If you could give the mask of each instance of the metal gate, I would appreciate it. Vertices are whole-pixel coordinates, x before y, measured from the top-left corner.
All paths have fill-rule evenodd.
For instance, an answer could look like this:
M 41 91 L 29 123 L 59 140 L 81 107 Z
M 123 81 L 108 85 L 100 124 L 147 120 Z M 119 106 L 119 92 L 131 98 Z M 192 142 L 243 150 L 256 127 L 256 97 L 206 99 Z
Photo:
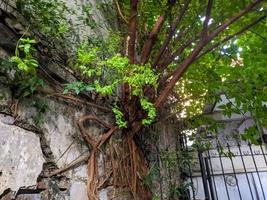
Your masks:
M 267 200 L 267 155 L 265 147 L 261 145 L 255 145 L 241 142 L 243 143 L 227 144 L 223 147 L 217 143 L 208 149 L 198 148 L 195 153 L 195 164 L 188 166 L 187 177 L 190 187 L 190 195 L 189 199 L 200 200 L 204 199 L 211 200 Z M 190 152 L 190 150 L 185 140 L 185 147 L 186 151 Z

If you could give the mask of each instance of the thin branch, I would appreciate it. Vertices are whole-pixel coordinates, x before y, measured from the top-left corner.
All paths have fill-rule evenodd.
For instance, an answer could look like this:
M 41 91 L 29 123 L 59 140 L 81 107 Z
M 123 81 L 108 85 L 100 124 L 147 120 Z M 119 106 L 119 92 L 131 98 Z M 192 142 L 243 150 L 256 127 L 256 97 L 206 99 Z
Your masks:
M 72 96 L 62 94 L 55 92 L 55 91 L 42 88 L 38 88 L 37 91 L 43 93 L 48 94 L 48 95 L 57 97 L 71 101 L 75 103 L 78 103 L 82 105 L 86 105 L 91 106 L 103 111 L 107 112 L 111 112 L 112 110 L 108 108 L 92 103 L 82 100 L 78 98 L 76 98 Z
M 258 4 L 262 1 L 261 0 L 257 0 L 255 1 L 254 1 L 250 4 L 243 10 L 237 14 L 235 15 L 223 24 L 217 28 L 210 34 L 208 36 L 205 40 L 201 40 L 195 48 L 190 54 L 181 64 L 174 72 L 172 77 L 170 81 L 165 87 L 154 103 L 155 107 L 158 107 L 162 105 L 165 101 L 170 93 L 177 82 L 188 68 L 195 60 L 195 59 L 204 47 L 215 37 L 240 18 L 246 14 L 251 10 Z
M 171 91 L 175 85 L 178 80 L 180 79 L 183 74 L 194 60 L 195 57 L 197 56 L 204 46 L 203 42 L 200 42 L 197 46 L 192 52 L 184 61 L 179 67 L 180 68 L 176 69 L 171 80 L 170 81 L 166 86 L 162 92 L 156 100 L 154 104 L 157 108 L 164 102 Z
M 145 64 L 148 60 L 153 47 L 157 38 L 157 35 L 161 29 L 162 26 L 164 21 L 165 21 L 165 15 L 161 15 L 157 20 L 151 32 L 148 37 L 148 38 L 143 47 L 141 55 L 141 64 Z
M 149 59 L 152 49 L 156 42 L 158 33 L 159 33 L 165 20 L 167 14 L 171 7 L 175 4 L 176 0 L 171 0 L 173 1 L 168 1 L 167 5 L 168 7 L 168 9 L 163 13 L 165 14 L 160 15 L 154 25 L 151 32 L 150 33 L 147 40 L 146 41 L 142 49 L 141 57 L 141 61 L 140 59 L 141 64 L 145 64 Z
M 260 34 L 254 31 L 250 30 L 250 32 L 251 32 L 266 42 L 267 42 L 267 38 L 264 37 Z
M 188 48 L 192 46 L 194 42 L 196 42 L 200 39 L 201 35 L 201 32 L 196 35 L 195 35 L 186 41 L 187 42 L 181 43 L 183 44 L 169 56 L 164 59 L 164 63 L 160 65 L 161 70 L 162 70 L 168 67 L 174 60 L 176 58 L 182 54 L 186 48 Z M 177 39 L 178 40 L 182 37 L 186 38 L 188 33 L 190 33 L 191 27 L 189 27 L 186 31 L 186 32 L 181 31 L 175 39 L 178 43 Z M 165 81 L 173 74 L 168 74 L 165 78 L 160 79 Z M 194 21 L 193 25 L 195 23 Z
M 87 143 L 92 147 L 91 154 L 88 160 L 88 168 L 87 175 L 88 173 L 87 191 L 88 199 L 98 199 L 96 196 L 96 191 L 97 189 L 96 184 L 99 182 L 95 179 L 98 173 L 97 162 L 97 152 L 101 147 L 112 135 L 118 128 L 118 126 L 113 126 L 113 127 L 107 124 L 102 120 L 101 120 L 95 116 L 91 115 L 87 115 L 82 117 L 78 120 L 78 124 L 80 131 L 84 138 Z M 94 138 L 89 134 L 87 132 L 84 126 L 84 122 L 88 120 L 90 120 L 95 121 L 105 127 L 110 129 L 108 131 L 100 136 L 96 139 L 92 139 Z
M 98 140 L 96 140 L 89 135 L 91 134 L 88 134 L 84 126 L 84 122 L 88 120 L 94 121 L 98 123 L 106 128 L 110 128 L 111 130 L 111 125 L 106 124 L 103 120 L 101 120 L 95 116 L 91 115 L 87 115 L 82 117 L 78 120 L 78 126 L 82 135 L 85 140 L 93 149 L 97 146 Z
M 192 0 L 188 0 L 183 4 L 185 5 L 181 8 L 180 15 L 179 15 L 171 26 L 169 30 L 169 31 L 168 35 L 160 49 L 159 53 L 154 62 L 152 66 L 153 66 L 154 69 L 158 64 L 165 51 L 169 44 L 172 38 L 175 33 L 176 30 L 187 10 L 190 2 Z M 181 35 L 180 33 L 179 35 Z
M 202 39 L 202 40 L 206 41 L 204 40 L 207 40 L 208 34 L 208 24 L 210 20 L 211 12 L 212 8 L 213 0 L 209 0 L 208 3 L 206 11 L 206 14 L 205 19 L 203 24 Z
M 114 0 L 114 2 L 117 8 L 119 16 L 123 19 L 123 20 L 127 25 L 129 23 L 126 18 L 123 14 L 120 8 L 120 6 L 118 2 L 118 0 Z
M 211 40 L 228 27 L 239 19 L 246 14 L 262 1 L 263 0 L 255 0 L 250 4 L 245 8 L 245 9 L 241 11 L 237 14 L 231 18 L 223 24 L 218 27 L 208 36 L 208 40 L 210 41 Z
M 81 164 L 87 161 L 88 161 L 89 157 L 90 157 L 90 153 L 88 152 L 85 153 L 85 154 L 77 158 L 67 165 L 61 168 L 57 169 L 56 170 L 52 172 L 47 175 L 44 176 L 47 177 L 51 177 L 59 174 L 69 170 L 76 166 Z
M 258 19 L 254 21 L 250 24 L 246 26 L 239 31 L 233 34 L 228 36 L 222 40 L 214 44 L 209 48 L 207 49 L 196 57 L 195 60 L 197 60 L 201 57 L 212 51 L 224 43 L 237 36 L 238 35 L 239 35 L 250 29 L 252 27 L 257 24 L 261 21 L 267 17 L 265 15 L 263 16 Z
M 167 67 L 174 59 L 183 53 L 185 49 L 191 46 L 193 42 L 194 42 L 199 38 L 195 37 L 193 37 L 190 39 L 184 44 L 177 49 L 172 55 L 168 57 L 164 63 L 163 67 L 162 67 L 163 69 Z M 172 75 L 168 75 L 168 77 L 166 78 L 168 78 Z

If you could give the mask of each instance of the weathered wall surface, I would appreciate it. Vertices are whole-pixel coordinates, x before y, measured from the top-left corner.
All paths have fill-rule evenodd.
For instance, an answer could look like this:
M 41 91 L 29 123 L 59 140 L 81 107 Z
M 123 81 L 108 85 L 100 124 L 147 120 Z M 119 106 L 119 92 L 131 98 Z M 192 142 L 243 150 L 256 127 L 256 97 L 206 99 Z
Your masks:
M 0 72 L 0 114 L 0 155 L 0 199 L 11 199 L 17 197 L 17 199 L 41 199 L 48 200 L 52 199 L 59 200 L 87 200 L 86 190 L 87 170 L 86 162 L 58 176 L 50 178 L 46 178 L 47 174 L 55 169 L 64 167 L 81 156 L 88 153 L 88 149 L 81 136 L 77 124 L 77 120 L 80 116 L 97 111 L 94 108 L 78 106 L 47 95 L 38 94 L 27 98 L 16 99 L 13 94 L 12 86 L 8 84 L 6 74 Z M 17 41 L 20 36 L 20 32 L 23 27 L 15 18 L 16 12 L 3 1 L 0 1 L 1 8 L 6 10 L 0 12 L 0 58 L 3 59 L 13 54 Z M 64 73 L 62 69 L 58 65 L 47 58 L 42 58 L 45 62 L 46 66 L 44 66 L 58 77 L 69 80 L 76 80 L 72 75 Z M 95 135 L 99 135 L 102 131 L 101 127 L 91 124 L 88 129 Z M 107 199 L 107 188 L 100 193 L 102 200 Z M 85 33 L 94 34 L 88 30 L 81 30 L 81 37 L 85 37 Z M 102 20 L 101 15 L 97 14 L 95 20 Z M 45 107 L 45 112 L 40 112 L 40 106 Z M 106 30 L 102 29 L 99 33 L 104 35 Z M 103 167 L 103 162 L 99 162 L 99 168 Z M 97 2 L 91 1 L 94 8 Z M 66 2 L 71 6 L 72 1 Z M 104 118 L 109 119 L 106 113 Z M 8 73 L 11 77 L 13 72 Z
M 42 170 L 43 166 L 44 160 L 41 148 L 39 137 L 35 134 L 13 125 L 14 121 L 12 117 L 0 114 L 0 152 L 1 152 L 0 157 L 0 194 L 2 194 L 5 189 L 9 188 L 14 191 L 18 191 L 21 186 L 30 186 L 35 185 L 38 177 Z

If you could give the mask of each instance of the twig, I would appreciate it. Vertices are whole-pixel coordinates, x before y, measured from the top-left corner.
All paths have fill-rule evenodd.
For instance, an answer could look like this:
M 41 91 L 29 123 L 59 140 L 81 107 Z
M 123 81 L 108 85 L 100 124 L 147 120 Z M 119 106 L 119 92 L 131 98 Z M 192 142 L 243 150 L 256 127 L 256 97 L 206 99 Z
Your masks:
M 85 154 L 77 158 L 70 163 L 64 167 L 58 169 L 48 174 L 47 177 L 51 177 L 59 174 L 71 169 L 72 168 L 77 165 L 87 161 L 89 159 L 90 155 L 89 151 L 88 153 L 87 151 Z
M 118 0 L 114 0 L 115 3 L 118 11 L 119 16 L 123 19 L 123 20 L 126 24 L 130 23 L 128 21 L 122 13 L 122 12 L 120 8 L 120 4 L 119 6 Z
M 239 31 L 226 37 L 222 40 L 214 44 L 209 48 L 205 50 L 205 51 L 200 54 L 195 58 L 196 60 L 203 56 L 212 51 L 224 43 L 228 41 L 236 36 L 241 34 L 248 30 L 252 27 L 257 24 L 261 21 L 267 17 L 265 15 L 263 16 L 258 19 L 254 21 L 250 24 L 243 28 Z
M 108 108 L 92 103 L 82 100 L 78 98 L 76 98 L 72 96 L 61 94 L 51 90 L 40 88 L 38 88 L 37 91 L 40 92 L 53 96 L 58 97 L 72 101 L 76 103 L 80 103 L 79 104 L 91 106 L 99 109 L 100 110 L 107 112 L 112 112 L 112 110 Z
M 66 149 L 60 156 L 55 163 L 59 163 L 57 162 L 64 156 L 74 143 L 75 141 L 74 139 L 71 143 Z

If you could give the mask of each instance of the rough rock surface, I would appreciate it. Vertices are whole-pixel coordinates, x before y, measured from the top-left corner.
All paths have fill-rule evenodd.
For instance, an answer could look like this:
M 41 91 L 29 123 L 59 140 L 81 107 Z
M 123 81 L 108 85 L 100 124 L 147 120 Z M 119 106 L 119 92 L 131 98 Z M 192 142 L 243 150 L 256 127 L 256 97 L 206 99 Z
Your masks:
M 17 191 L 21 188 L 36 185 L 37 178 L 42 170 L 44 160 L 40 145 L 39 137 L 34 133 L 30 132 L 18 127 L 11 125 L 13 120 L 10 116 L 6 117 L 4 115 L 0 115 L 0 179 L 0 195 L 7 189 L 11 189 L 13 191 Z

